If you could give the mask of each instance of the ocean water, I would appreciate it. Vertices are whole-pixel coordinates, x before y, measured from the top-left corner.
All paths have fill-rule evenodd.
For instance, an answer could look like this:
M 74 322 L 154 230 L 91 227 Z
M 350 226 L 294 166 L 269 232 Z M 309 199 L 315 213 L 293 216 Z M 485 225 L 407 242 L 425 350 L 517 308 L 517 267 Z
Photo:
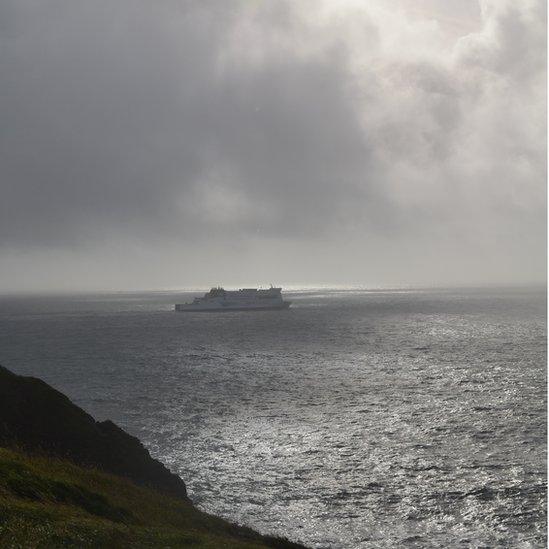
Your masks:
M 318 548 L 449 547 L 544 547 L 546 539 L 546 291 L 526 288 L 483 290 L 381 291 L 303 291 L 287 296 L 295 303 L 289 311 L 194 314 L 173 313 L 173 303 L 191 298 L 191 294 L 162 293 L 0 298 L 0 363 L 18 373 L 41 377 L 99 419 L 110 418 L 141 439 L 154 455 L 183 477 L 193 500 L 200 508 L 267 533 L 284 536 Z

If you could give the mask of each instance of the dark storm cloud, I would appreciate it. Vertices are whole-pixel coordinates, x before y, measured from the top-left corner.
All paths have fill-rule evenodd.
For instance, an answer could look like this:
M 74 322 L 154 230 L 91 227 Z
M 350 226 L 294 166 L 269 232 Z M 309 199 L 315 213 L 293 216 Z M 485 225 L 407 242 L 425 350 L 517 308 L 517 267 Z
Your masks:
M 205 27 L 196 26 L 201 16 L 199 10 L 190 17 L 174 3 L 151 9 L 145 2 L 93 3 L 53 2 L 43 3 L 20 2 L 14 12 L 9 31 L 3 41 L 2 109 L 5 131 L 2 142 L 4 178 L 8 199 L 3 202 L 1 234 L 5 243 L 59 243 L 79 237 L 94 236 L 96 227 L 137 227 L 160 215 L 178 188 L 187 187 L 199 169 L 200 115 L 193 107 L 210 83 L 214 52 L 211 43 L 219 33 L 222 22 L 209 17 Z
M 93 3 L 51 2 L 40 4 L 23 1 L 7 15 L 11 22 L 3 40 L 2 109 L 5 132 L 2 141 L 4 199 L 1 214 L 1 242 L 10 245 L 60 245 L 77 240 L 98 238 L 103 231 L 125 231 L 178 236 L 214 230 L 259 230 L 268 232 L 315 231 L 328 217 L 344 187 L 353 185 L 369 154 L 352 104 L 346 96 L 343 54 L 335 50 L 314 59 L 295 59 L 272 55 L 264 65 L 252 68 L 235 63 L 221 75 L 217 65 L 239 5 L 232 10 L 213 5 L 169 2 L 160 6 L 137 2 Z M 226 200 L 235 206 L 229 216 L 214 211 Z
M 480 2 L 481 19 L 456 41 L 456 33 L 465 26 L 456 7 L 447 12 L 435 1 L 414 3 L 414 18 L 381 2 L 258 2 L 99 0 L 95 2 L 0 0 L 0 79 L 1 153 L 0 249 L 12 254 L 11 273 L 21 255 L 50 250 L 104 250 L 133 245 L 172 253 L 174 245 L 203 250 L 202 260 L 231 240 L 245 244 L 250 238 L 267 248 L 279 238 L 303 248 L 305 255 L 313 240 L 327 237 L 327 250 L 350 255 L 357 266 L 367 265 L 368 246 L 383 265 L 383 248 L 390 241 L 388 256 L 435 249 L 463 251 L 463 263 L 471 264 L 484 253 L 479 243 L 503 259 L 515 255 L 525 239 L 538 253 L 544 247 L 545 147 L 545 35 L 543 2 Z M 448 32 L 427 16 L 437 8 L 453 24 Z M 473 2 L 462 13 L 473 13 Z M 358 250 L 349 243 L 358 237 Z

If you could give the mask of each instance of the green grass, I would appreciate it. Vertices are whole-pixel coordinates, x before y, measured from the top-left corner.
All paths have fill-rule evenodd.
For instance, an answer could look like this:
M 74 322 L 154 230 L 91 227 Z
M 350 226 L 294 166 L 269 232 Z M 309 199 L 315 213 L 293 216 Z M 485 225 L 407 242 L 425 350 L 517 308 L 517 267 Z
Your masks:
M 263 537 L 249 529 L 238 527 L 218 518 L 201 512 L 188 503 L 136 485 L 127 480 L 91 469 L 82 468 L 63 460 L 44 457 L 32 457 L 17 451 L 0 448 L 0 547 L 29 549 L 34 548 L 78 547 L 113 548 L 169 548 L 187 547 L 208 548 L 235 548 L 290 547 L 295 546 L 287 541 Z

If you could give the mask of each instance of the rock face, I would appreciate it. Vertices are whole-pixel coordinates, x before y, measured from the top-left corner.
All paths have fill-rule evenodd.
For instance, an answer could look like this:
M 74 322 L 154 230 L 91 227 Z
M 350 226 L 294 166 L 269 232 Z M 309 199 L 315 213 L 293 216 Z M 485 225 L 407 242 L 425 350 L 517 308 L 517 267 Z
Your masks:
M 0 446 L 17 446 L 27 451 L 43 453 L 70 460 L 80 465 L 91 466 L 116 475 L 126 477 L 135 482 L 177 497 L 188 499 L 184 482 L 158 461 L 153 459 L 138 439 L 128 434 L 110 421 L 99 422 L 74 404 L 64 395 L 37 378 L 19 376 L 0 366 Z

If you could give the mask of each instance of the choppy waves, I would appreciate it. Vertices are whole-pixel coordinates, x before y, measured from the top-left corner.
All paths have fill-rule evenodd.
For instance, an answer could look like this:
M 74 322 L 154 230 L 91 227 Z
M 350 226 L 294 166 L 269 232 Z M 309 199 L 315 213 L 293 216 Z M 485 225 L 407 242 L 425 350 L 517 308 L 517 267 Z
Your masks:
M 2 362 L 14 370 L 40 376 L 61 389 L 98 417 L 110 417 L 138 436 L 188 483 L 190 495 L 202 508 L 269 533 L 287 536 L 316 547 L 352 548 L 405 547 L 543 547 L 546 541 L 546 493 L 545 294 L 533 291 L 355 292 L 323 291 L 295 293 L 290 311 L 201 315 L 178 315 L 169 310 L 175 296 L 150 294 L 127 299 L 114 296 L 41 304 L 38 312 L 13 303 L 1 319 Z

